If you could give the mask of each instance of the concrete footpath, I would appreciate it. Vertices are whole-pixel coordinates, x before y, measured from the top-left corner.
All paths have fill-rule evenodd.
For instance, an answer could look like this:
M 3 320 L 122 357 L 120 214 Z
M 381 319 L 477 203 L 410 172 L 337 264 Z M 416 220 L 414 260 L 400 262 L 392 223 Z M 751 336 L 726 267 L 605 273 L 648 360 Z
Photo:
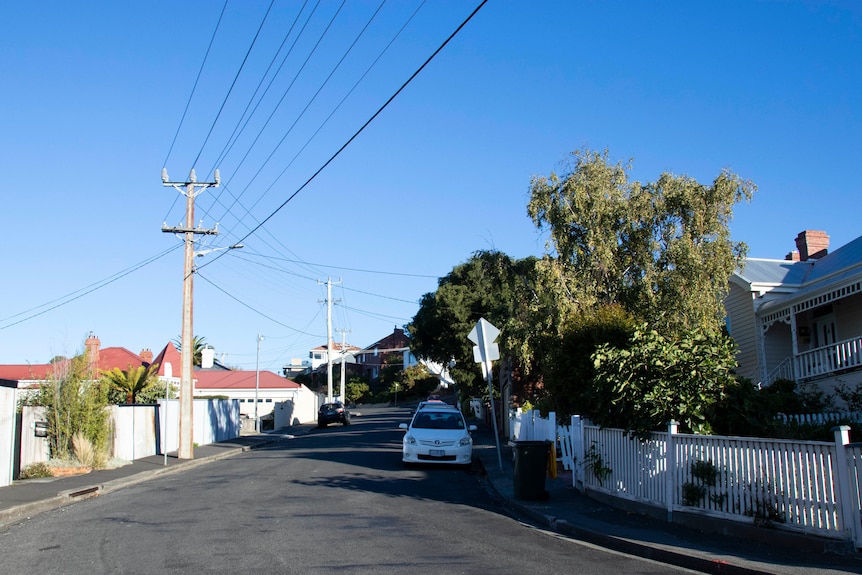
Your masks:
M 833 575 L 840 573 L 862 573 L 862 555 L 833 540 L 798 535 L 736 522 L 710 521 L 698 516 L 685 516 L 686 524 L 682 525 L 648 517 L 633 509 L 625 510 L 581 494 L 571 486 L 571 475 L 561 472 L 556 479 L 544 480 L 548 496 L 545 501 L 523 501 L 515 498 L 512 448 L 502 441 L 499 457 L 492 431 L 482 423 L 474 434 L 474 468 L 484 473 L 490 491 L 516 518 L 573 539 L 608 549 L 706 573 L 728 574 Z M 0 488 L 0 528 L 5 528 L 39 513 L 120 489 L 170 473 L 186 470 L 307 433 L 314 427 L 312 423 L 277 432 L 242 436 L 230 441 L 195 448 L 193 460 L 180 460 L 175 457 L 151 456 L 119 468 L 66 477 L 17 481 L 14 485 Z

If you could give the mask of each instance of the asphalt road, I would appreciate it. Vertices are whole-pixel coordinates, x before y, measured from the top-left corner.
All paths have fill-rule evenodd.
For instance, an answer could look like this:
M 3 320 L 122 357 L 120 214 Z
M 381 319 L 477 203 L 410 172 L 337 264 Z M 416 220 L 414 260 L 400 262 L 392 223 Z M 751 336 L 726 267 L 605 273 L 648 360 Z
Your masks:
M 449 468 L 403 469 L 400 460 L 401 422 L 409 419 L 407 410 L 365 410 L 347 427 L 335 425 L 258 450 L 171 475 L 48 512 L 0 531 L 0 573 L 243 573 L 250 572 L 318 574 L 441 573 L 509 574 L 558 573 L 602 574 L 635 573 L 677 573 L 683 570 L 570 541 L 521 523 L 501 508 L 479 473 Z

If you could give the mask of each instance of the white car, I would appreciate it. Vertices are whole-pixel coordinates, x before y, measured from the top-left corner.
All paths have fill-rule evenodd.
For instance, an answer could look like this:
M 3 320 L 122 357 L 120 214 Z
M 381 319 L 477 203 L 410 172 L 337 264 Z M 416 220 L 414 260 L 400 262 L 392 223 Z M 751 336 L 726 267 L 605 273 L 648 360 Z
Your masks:
M 420 404 L 409 425 L 404 423 L 400 424 L 400 428 L 406 430 L 403 440 L 402 461 L 406 465 L 421 463 L 436 463 L 466 466 L 471 465 L 473 441 L 470 432 L 477 430 L 475 425 L 467 426 L 464 417 L 458 409 L 442 402 L 428 401 Z

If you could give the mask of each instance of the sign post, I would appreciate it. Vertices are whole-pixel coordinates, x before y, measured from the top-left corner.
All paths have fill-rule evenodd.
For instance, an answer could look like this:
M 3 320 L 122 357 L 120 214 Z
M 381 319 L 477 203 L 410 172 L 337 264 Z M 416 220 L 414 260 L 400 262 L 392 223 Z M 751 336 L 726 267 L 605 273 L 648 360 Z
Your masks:
M 473 346 L 474 361 L 481 363 L 483 372 L 488 384 L 489 396 L 494 433 L 500 470 L 503 470 L 501 451 L 493 394 L 493 387 L 492 362 L 500 358 L 498 345 L 495 341 L 501 331 L 482 317 L 468 335 L 468 339 L 477 345 Z

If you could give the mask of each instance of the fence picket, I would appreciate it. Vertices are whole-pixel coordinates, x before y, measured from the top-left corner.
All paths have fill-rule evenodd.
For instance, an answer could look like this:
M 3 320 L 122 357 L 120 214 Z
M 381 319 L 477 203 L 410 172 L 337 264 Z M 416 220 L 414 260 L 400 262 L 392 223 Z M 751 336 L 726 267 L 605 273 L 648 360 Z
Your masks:
M 824 442 L 797 441 L 655 432 L 644 442 L 631 437 L 623 430 L 600 428 L 577 416 L 572 416 L 571 427 L 555 425 L 555 417 L 541 418 L 538 413 L 511 412 L 512 430 L 518 430 L 517 437 L 534 437 L 559 441 L 564 468 L 573 470 L 573 485 L 579 489 L 600 491 L 614 496 L 664 507 L 670 511 L 687 511 L 742 521 L 756 520 L 793 530 L 836 538 L 851 538 L 862 548 L 862 487 L 862 448 Z M 696 496 L 701 483 L 703 495 L 697 503 L 682 496 L 686 488 Z M 846 480 L 848 488 L 840 488 L 840 482 Z

